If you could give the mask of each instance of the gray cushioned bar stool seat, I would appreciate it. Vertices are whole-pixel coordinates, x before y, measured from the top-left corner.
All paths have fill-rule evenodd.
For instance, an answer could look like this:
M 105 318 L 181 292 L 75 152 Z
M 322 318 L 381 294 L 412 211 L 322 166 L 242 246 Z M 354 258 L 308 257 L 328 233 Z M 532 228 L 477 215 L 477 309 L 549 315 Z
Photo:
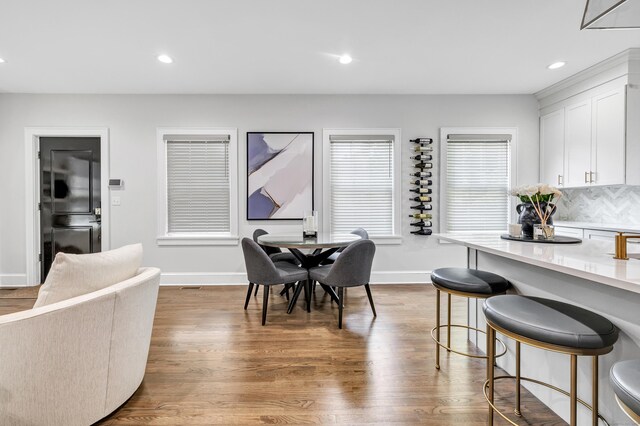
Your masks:
M 431 274 L 431 281 L 436 289 L 436 325 L 431 331 L 432 338 L 436 343 L 436 369 L 440 369 L 440 347 L 444 348 L 449 352 L 453 352 L 465 356 L 475 358 L 486 358 L 486 355 L 477 355 L 457 350 L 451 347 L 451 328 L 462 328 L 476 331 L 484 334 L 486 331 L 464 325 L 451 323 L 451 297 L 454 295 L 468 298 L 483 299 L 496 295 L 503 294 L 510 288 L 510 282 L 502 276 L 486 271 L 466 268 L 448 267 L 434 270 Z M 440 324 L 440 292 L 447 292 L 447 323 L 443 325 Z M 446 327 L 447 341 L 446 346 L 440 339 L 440 329 Z M 506 354 L 506 347 L 500 342 L 503 346 L 503 351 L 498 356 Z
M 623 410 L 636 424 L 640 424 L 640 360 L 629 360 L 619 362 L 614 365 L 610 372 L 611 383 L 618 402 Z
M 577 306 L 553 300 L 540 298 L 515 295 L 505 295 L 489 299 L 485 302 L 484 309 L 485 317 L 495 325 L 506 330 L 512 331 L 520 336 L 549 344 L 579 349 L 600 349 L 612 346 L 618 339 L 618 329 L 607 319 L 598 314 Z
M 499 275 L 486 271 L 464 268 L 440 268 L 433 271 L 431 275 L 432 282 L 443 288 L 466 293 L 491 294 L 501 294 L 507 291 L 510 286 L 509 281 Z
M 484 394 L 490 405 L 490 425 L 492 425 L 494 411 L 514 425 L 494 404 L 494 381 L 501 379 L 516 379 L 516 395 L 515 413 L 520 416 L 520 381 L 528 381 L 548 387 L 570 397 L 570 425 L 575 426 L 577 422 L 577 403 L 581 404 L 592 411 L 592 425 L 597 426 L 602 418 L 598 412 L 598 357 L 610 352 L 618 338 L 619 331 L 615 325 L 606 318 L 596 313 L 574 305 L 549 299 L 516 295 L 501 295 L 486 299 L 483 310 L 487 323 L 488 344 L 487 377 L 484 387 Z M 570 392 L 561 390 L 541 381 L 520 376 L 520 343 L 539 348 L 570 355 L 571 360 L 570 377 Z M 496 331 L 516 340 L 515 353 L 516 375 L 494 377 Z M 592 407 L 577 397 L 577 356 L 592 356 Z

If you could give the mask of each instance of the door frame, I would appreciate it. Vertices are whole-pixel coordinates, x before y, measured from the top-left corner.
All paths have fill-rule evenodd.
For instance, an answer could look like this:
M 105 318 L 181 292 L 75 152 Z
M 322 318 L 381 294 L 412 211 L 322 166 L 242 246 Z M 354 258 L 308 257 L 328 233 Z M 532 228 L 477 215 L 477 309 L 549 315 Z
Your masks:
M 40 137 L 100 137 L 101 165 L 101 250 L 110 250 L 110 229 L 109 164 L 109 129 L 105 127 L 26 127 L 25 132 L 25 194 L 26 258 L 26 285 L 38 285 L 40 281 L 40 261 L 38 257 L 40 249 L 40 211 L 38 207 L 40 187 L 39 162 L 38 155 Z

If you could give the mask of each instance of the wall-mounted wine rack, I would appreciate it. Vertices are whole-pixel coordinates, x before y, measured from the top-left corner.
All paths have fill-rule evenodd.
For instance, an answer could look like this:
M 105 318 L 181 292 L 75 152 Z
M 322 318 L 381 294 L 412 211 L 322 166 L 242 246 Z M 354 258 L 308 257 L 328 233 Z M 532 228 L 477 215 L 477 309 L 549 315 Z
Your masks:
M 411 184 L 415 187 L 409 190 L 416 195 L 409 199 L 417 203 L 409 208 L 416 211 L 409 216 L 417 221 L 410 224 L 412 228 L 416 228 L 410 232 L 416 235 L 432 235 L 432 213 L 433 207 L 432 202 L 433 192 L 431 187 L 433 182 L 433 176 L 432 172 L 433 164 L 433 138 L 417 138 L 409 140 L 412 144 L 415 155 L 410 157 L 411 160 L 418 161 L 413 165 L 414 171 L 410 172 L 412 177 Z

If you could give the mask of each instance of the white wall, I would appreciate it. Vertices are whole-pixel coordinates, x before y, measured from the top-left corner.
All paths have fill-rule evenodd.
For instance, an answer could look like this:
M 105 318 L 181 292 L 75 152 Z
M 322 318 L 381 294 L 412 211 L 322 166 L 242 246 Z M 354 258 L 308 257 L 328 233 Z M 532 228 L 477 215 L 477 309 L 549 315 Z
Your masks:
M 156 242 L 156 127 L 237 127 L 239 131 L 239 188 L 240 236 L 250 236 L 255 227 L 263 227 L 272 232 L 299 232 L 301 226 L 296 223 L 247 222 L 244 218 L 246 207 L 246 131 L 314 131 L 316 144 L 315 200 L 321 215 L 322 183 L 321 151 L 322 128 L 398 127 L 402 129 L 403 142 L 402 245 L 379 246 L 374 265 L 374 282 L 406 282 L 427 281 L 423 273 L 406 274 L 411 271 L 424 272 L 447 265 L 462 265 L 464 258 L 462 248 L 437 243 L 433 237 L 410 236 L 409 199 L 410 144 L 407 139 L 421 136 L 439 138 L 439 127 L 515 127 L 519 129 L 517 169 L 518 183 L 538 182 L 538 106 L 534 97 L 529 95 L 474 96 L 444 95 L 386 96 L 372 95 L 262 95 L 52 95 L 0 94 L 0 285 L 18 284 L 24 280 L 25 266 L 24 127 L 77 126 L 108 127 L 110 132 L 111 177 L 125 179 L 126 189 L 119 194 L 122 204 L 111 209 L 111 247 L 142 241 L 145 251 L 144 264 L 160 267 L 166 275 L 163 282 L 244 282 L 241 247 L 157 247 Z

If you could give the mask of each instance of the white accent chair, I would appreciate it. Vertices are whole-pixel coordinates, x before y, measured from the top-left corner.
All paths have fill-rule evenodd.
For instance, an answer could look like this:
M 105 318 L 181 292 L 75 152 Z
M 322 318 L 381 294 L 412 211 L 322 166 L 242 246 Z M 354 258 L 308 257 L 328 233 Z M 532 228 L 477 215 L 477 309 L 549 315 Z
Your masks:
M 146 368 L 161 272 L 156 268 L 142 268 L 131 278 L 94 292 L 29 310 L 0 317 L 0 424 L 20 426 L 33 425 L 89 425 L 107 416 L 129 399 L 141 384 Z

